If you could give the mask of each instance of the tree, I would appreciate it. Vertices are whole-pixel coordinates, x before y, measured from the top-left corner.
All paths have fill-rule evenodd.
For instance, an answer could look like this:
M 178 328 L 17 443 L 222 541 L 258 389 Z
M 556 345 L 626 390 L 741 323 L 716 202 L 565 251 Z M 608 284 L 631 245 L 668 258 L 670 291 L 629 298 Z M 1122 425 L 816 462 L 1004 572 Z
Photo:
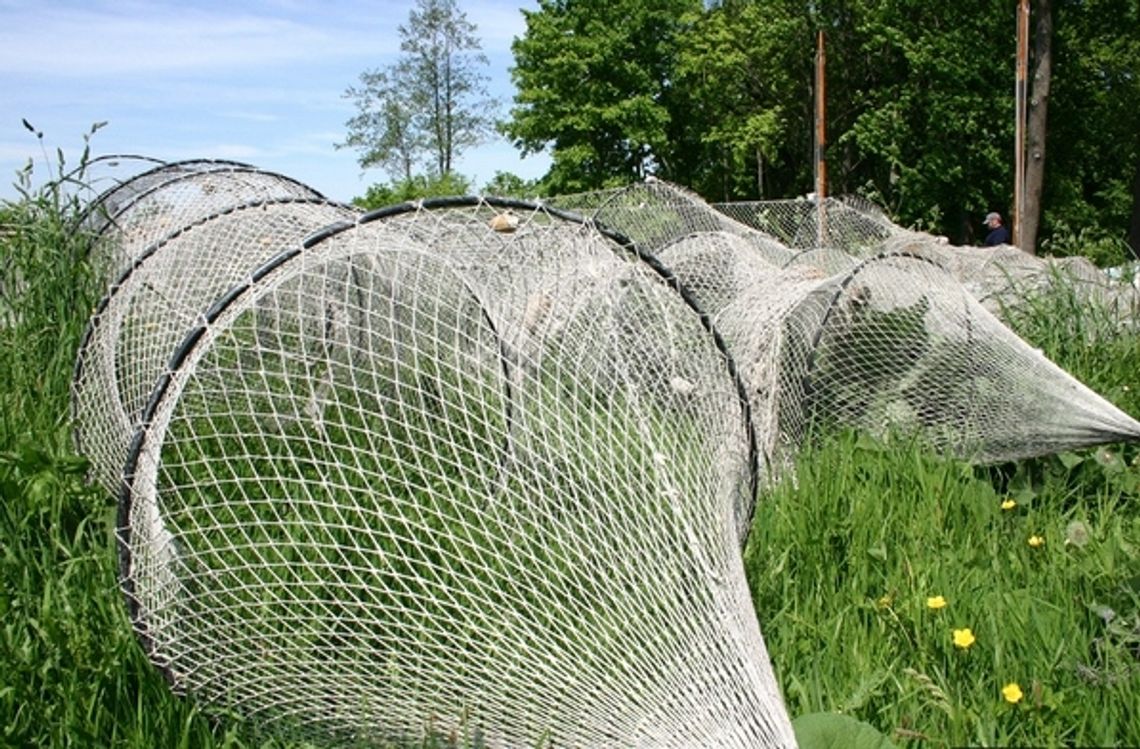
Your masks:
M 973 0 L 961 3 L 916 5 L 905 0 L 863 1 L 849 5 L 849 15 L 833 23 L 845 33 L 829 40 L 829 112 L 851 111 L 848 124 L 828 124 L 840 149 L 846 149 L 842 161 L 829 152 L 829 165 L 836 187 L 858 188 L 883 204 L 903 224 L 920 226 L 965 244 L 977 240 L 974 233 L 984 213 L 995 209 L 1008 216 L 1012 200 L 1013 106 L 1012 88 L 1016 47 L 1014 7 L 999 0 Z M 842 87 L 831 85 L 832 57 L 865 58 L 860 67 L 871 76 L 862 86 L 849 78 Z
M 407 179 L 394 180 L 390 183 L 379 183 L 371 185 L 363 196 L 355 197 L 351 203 L 364 210 L 371 210 L 407 201 L 429 198 L 470 194 L 471 189 L 470 180 L 453 172 L 442 175 L 417 175 Z
M 1127 237 L 1127 243 L 1134 257 L 1140 260 L 1140 152 L 1137 153 L 1132 192 L 1132 208 Z
M 1053 0 L 1054 22 L 1054 71 L 1049 110 L 1049 174 L 1043 197 L 1042 233 L 1048 236 L 1080 234 L 1087 240 L 1106 238 L 1119 241 L 1128 235 L 1131 225 L 1140 226 L 1140 113 L 1134 102 L 1140 101 L 1140 6 L 1133 0 Z M 1140 250 L 1140 233 L 1135 238 L 1134 250 Z
M 525 155 L 551 148 L 552 166 L 544 181 L 553 192 L 568 192 L 622 184 L 654 172 L 670 178 L 679 140 L 670 133 L 670 124 L 679 114 L 673 91 L 673 66 L 682 22 L 700 9 L 700 0 L 539 0 L 537 11 L 523 11 L 527 31 L 511 45 L 516 60 L 511 74 L 517 90 L 510 118 L 501 129 Z
M 1034 56 L 1026 136 L 1027 141 L 1024 210 L 1021 217 L 1020 235 L 1016 239 L 1018 246 L 1030 254 L 1036 254 L 1037 239 L 1042 211 L 1042 197 L 1044 193 L 1047 133 L 1046 127 L 1051 77 L 1053 24 L 1051 0 L 1036 0 L 1036 22 L 1034 34 Z
M 816 31 L 827 36 L 827 158 L 831 193 L 859 193 L 882 205 L 898 222 L 948 236 L 957 243 L 977 243 L 983 215 L 992 210 L 1012 214 L 1015 128 L 1016 4 L 1006 0 L 963 0 L 957 3 L 915 3 L 910 0 L 644 0 L 538 0 L 538 10 L 525 13 L 528 31 L 514 43 L 516 98 L 504 131 L 524 153 L 550 149 L 554 161 L 544 185 L 555 193 L 624 184 L 650 173 L 684 184 L 710 199 L 793 196 L 812 189 L 812 59 Z M 1118 241 L 1125 236 L 1140 251 L 1140 107 L 1140 5 L 1134 0 L 1036 0 L 1026 205 L 1022 228 L 1027 248 L 1066 234 Z
M 1005 0 L 965 0 L 961 3 L 916 5 L 905 0 L 822 0 L 816 5 L 829 31 L 829 130 L 843 154 L 828 150 L 832 181 L 870 193 L 903 224 L 920 225 L 964 243 L 974 242 L 980 218 L 988 209 L 1010 214 L 1012 199 L 1016 6 Z M 1023 224 L 1024 247 L 1039 246 L 1055 234 L 1091 229 L 1103 236 L 1122 238 L 1140 206 L 1140 135 L 1140 31 L 1140 6 L 1133 0 L 1035 0 L 1034 70 L 1028 137 L 1029 152 L 1026 219 L 1041 213 L 1037 227 Z M 848 55 L 843 64 L 831 64 L 840 55 Z M 845 122 L 844 110 L 856 113 Z
M 451 174 L 455 161 L 463 151 L 481 142 L 492 130 L 493 106 L 485 97 L 486 76 L 479 68 L 489 64 L 475 35 L 476 27 L 468 21 L 454 0 L 418 0 L 406 24 L 399 26 L 402 54 L 398 61 L 384 70 L 365 71 L 360 77 L 360 87 L 349 87 L 344 96 L 355 100 L 358 114 L 347 122 L 348 136 L 338 147 L 349 147 L 360 151 L 359 164 L 365 168 L 376 166 L 384 169 L 393 179 L 410 181 L 417 166 L 424 165 L 435 175 Z
M 344 143 L 337 147 L 349 147 L 362 151 L 358 161 L 363 168 L 378 166 L 395 179 L 411 180 L 414 169 L 425 146 L 424 137 L 414 129 L 412 112 L 401 92 L 411 84 L 403 79 L 407 72 L 399 64 L 386 71 L 366 71 L 360 75 L 362 88 L 350 87 L 345 95 L 355 99 L 358 114 L 347 122 L 349 133 Z
M 686 32 L 678 58 L 677 74 L 692 99 L 688 113 L 702 113 L 697 137 L 704 153 L 704 166 L 690 186 L 707 195 L 717 195 L 726 200 L 799 192 L 810 182 L 810 161 L 800 158 L 810 146 L 809 113 L 804 95 L 811 78 L 810 22 L 800 3 L 783 0 L 762 5 L 750 2 L 726 2 L 709 8 Z
M 527 180 L 511 172 L 496 171 L 493 177 L 482 188 L 482 194 L 487 195 L 532 199 L 545 194 L 543 186 L 540 180 Z

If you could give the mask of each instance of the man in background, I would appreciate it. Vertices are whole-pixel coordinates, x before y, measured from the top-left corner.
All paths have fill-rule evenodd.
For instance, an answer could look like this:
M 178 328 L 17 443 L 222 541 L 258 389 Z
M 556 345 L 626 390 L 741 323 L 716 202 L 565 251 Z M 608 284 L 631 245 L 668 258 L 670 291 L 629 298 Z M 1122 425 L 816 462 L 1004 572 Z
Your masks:
M 984 241 L 984 246 L 993 246 L 1006 244 L 1010 244 L 1011 238 L 1010 233 L 1007 228 L 1003 225 L 1001 215 L 996 212 L 990 212 L 985 216 L 984 224 L 989 230 Z

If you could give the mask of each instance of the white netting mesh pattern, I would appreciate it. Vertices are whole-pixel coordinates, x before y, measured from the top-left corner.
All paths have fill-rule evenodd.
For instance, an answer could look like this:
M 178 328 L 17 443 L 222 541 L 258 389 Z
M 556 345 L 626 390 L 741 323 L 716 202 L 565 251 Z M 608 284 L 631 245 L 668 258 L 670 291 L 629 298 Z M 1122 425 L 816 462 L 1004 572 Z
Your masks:
M 887 254 L 863 261 L 851 271 L 822 282 L 785 318 L 780 376 L 784 378 L 782 412 L 805 410 L 807 419 L 857 427 L 873 433 L 919 433 L 934 447 L 982 462 L 1013 460 L 1072 448 L 1140 437 L 1140 425 L 1055 365 L 993 317 L 954 279 L 925 257 Z M 803 379 L 790 379 L 802 361 Z M 781 429 L 797 426 L 785 419 Z
M 809 262 L 835 273 L 853 266 L 855 262 L 889 251 L 925 255 L 938 262 L 986 308 L 999 316 L 1024 303 L 1028 297 L 1048 291 L 1058 284 L 1075 288 L 1084 301 L 1104 308 L 1124 324 L 1135 325 L 1140 316 L 1140 292 L 1128 284 L 1115 283 L 1084 257 L 1058 258 L 1032 256 L 1012 246 L 968 247 L 949 245 L 944 238 L 905 229 L 892 223 L 876 206 L 858 198 L 846 197 L 820 201 L 803 199 L 726 203 L 713 204 L 716 210 L 738 222 L 771 235 L 798 251 L 796 263 Z M 684 190 L 659 182 L 652 190 L 657 203 L 677 203 Z
M 959 247 L 942 243 L 927 235 L 919 233 L 900 233 L 885 244 L 885 251 L 925 255 L 936 261 L 961 283 L 988 310 L 999 316 L 1005 316 L 1039 295 L 1046 294 L 1057 288 L 1069 289 L 1076 293 L 1083 304 L 1093 305 L 1101 311 L 1109 313 L 1123 326 L 1135 326 L 1140 318 L 1140 295 L 1134 286 L 1113 280 L 1084 257 L 1038 258 L 1007 245 L 992 247 Z
M 151 402 L 127 469 L 121 515 L 124 588 L 149 655 L 178 689 L 281 728 L 326 737 L 386 739 L 420 735 L 428 715 L 444 734 L 465 725 L 490 746 L 756 747 L 794 743 L 750 600 L 739 551 L 751 509 L 755 458 L 745 402 L 722 347 L 694 309 L 655 270 L 597 231 L 555 213 L 516 208 L 509 233 L 488 228 L 502 213 L 482 201 L 385 211 L 344 230 L 326 232 L 265 266 L 213 308 L 207 323 L 188 337 Z
M 898 229 L 877 213 L 832 200 L 824 218 L 813 201 L 794 201 L 723 206 L 721 215 L 685 191 L 663 182 L 653 181 L 615 190 L 558 198 L 557 203 L 586 210 L 603 226 L 647 241 L 723 333 L 748 387 L 757 434 L 775 467 L 786 467 L 812 423 L 859 428 L 884 435 L 894 431 L 920 434 L 935 447 L 978 461 L 1002 461 L 1140 436 L 1140 425 L 1051 363 L 1002 324 L 982 302 L 1001 307 L 1033 284 L 1044 285 L 1055 279 L 1046 263 L 1010 247 L 988 249 L 951 247 L 932 237 Z M 794 251 L 759 228 L 773 231 L 804 250 Z M 728 213 L 746 218 L 752 226 L 734 225 Z
M 294 246 L 309 234 L 338 221 L 355 220 L 356 212 L 346 207 L 313 199 L 280 199 L 246 203 L 203 218 L 149 246 L 113 286 L 92 317 L 78 354 L 72 396 L 75 431 L 79 446 L 92 462 L 92 476 L 111 493 L 117 492 L 127 450 L 151 392 L 180 341 L 218 297 L 275 254 Z
M 322 199 L 321 195 L 311 188 L 288 177 L 234 162 L 200 160 L 170 163 L 141 173 L 102 193 L 87 212 L 86 226 L 96 237 L 91 250 L 91 259 L 96 268 L 109 282 L 119 277 L 148 246 L 197 221 L 233 207 L 255 201 L 287 198 Z
M 646 253 L 656 253 L 663 247 L 688 235 L 716 232 L 732 234 L 752 245 L 756 254 L 771 264 L 782 266 L 793 260 L 796 252 L 770 234 L 738 222 L 715 210 L 697 196 L 672 184 L 654 179 L 627 187 L 555 197 L 547 200 L 547 204 L 577 212 L 590 217 L 602 225 L 620 232 L 638 245 Z
M 63 194 L 76 200 L 76 207 L 80 209 L 79 222 L 85 229 L 96 229 L 105 218 L 105 212 L 101 217 L 99 208 L 102 198 L 111 196 L 117 190 L 141 175 L 169 165 L 161 160 L 145 156 L 128 154 L 109 154 L 92 158 L 78 165 L 57 183 Z M 119 193 L 120 197 L 125 197 L 126 193 Z
M 826 198 L 822 203 L 816 200 L 800 199 L 723 203 L 709 206 L 740 223 L 773 236 L 787 246 L 796 250 L 833 249 L 858 257 L 876 254 L 887 239 L 905 230 L 894 224 L 875 205 L 857 198 Z
M 77 435 L 100 483 L 120 495 L 120 572 L 133 623 L 150 657 L 179 692 L 193 694 L 205 708 L 319 740 L 416 741 L 426 727 L 488 746 L 756 747 L 794 744 L 748 591 L 740 555 L 762 477 L 787 470 L 812 425 L 855 427 L 878 434 L 915 431 L 939 448 L 981 460 L 1001 460 L 1140 435 L 1138 424 L 1028 347 L 993 315 L 1027 285 L 1047 283 L 1044 263 L 1001 249 L 952 248 L 927 235 L 901 230 L 868 205 L 782 201 L 713 207 L 661 181 L 550 200 L 546 205 L 468 198 L 399 205 L 361 217 L 291 180 L 234 163 L 196 161 L 143 170 L 100 195 L 87 221 L 101 233 L 95 257 L 119 278 L 94 316 L 77 361 L 74 400 Z M 1099 289 L 1099 276 L 1077 265 L 1069 274 Z
M 96 233 L 104 230 L 124 209 L 141 196 L 167 183 L 176 181 L 188 175 L 211 171 L 226 171 L 234 169 L 250 170 L 255 168 L 251 165 L 239 162 L 201 159 L 173 162 L 158 161 L 144 157 L 126 157 L 124 162 L 115 157 L 95 159 L 92 163 L 93 176 L 83 181 L 96 185 L 110 178 L 111 184 L 105 187 L 92 199 L 83 219 L 90 230 Z

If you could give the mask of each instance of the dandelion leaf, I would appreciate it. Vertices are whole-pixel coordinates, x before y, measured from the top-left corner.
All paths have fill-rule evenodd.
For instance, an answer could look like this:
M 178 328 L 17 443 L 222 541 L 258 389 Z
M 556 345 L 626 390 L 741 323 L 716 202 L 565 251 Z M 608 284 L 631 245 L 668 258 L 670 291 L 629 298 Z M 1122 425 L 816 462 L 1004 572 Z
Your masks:
M 869 724 L 838 713 L 821 712 L 799 716 L 791 722 L 800 749 L 894 749 L 894 744 L 884 735 Z

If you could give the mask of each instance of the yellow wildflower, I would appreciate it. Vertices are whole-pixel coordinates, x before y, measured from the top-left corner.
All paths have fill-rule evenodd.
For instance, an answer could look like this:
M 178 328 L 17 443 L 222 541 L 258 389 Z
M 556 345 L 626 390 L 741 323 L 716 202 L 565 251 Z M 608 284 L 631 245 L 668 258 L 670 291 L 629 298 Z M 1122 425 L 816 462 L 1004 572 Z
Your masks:
M 893 602 L 893 597 L 889 594 L 885 594 L 877 600 L 877 606 L 881 609 L 889 608 Z
M 1019 684 L 1012 682 L 1007 684 L 1002 688 L 1001 692 L 1005 700 L 1012 704 L 1018 703 L 1024 696 Z
M 1044 538 L 1038 535 L 1033 535 L 1029 537 L 1027 544 L 1028 543 L 1031 547 L 1036 548 L 1042 546 L 1045 542 Z
M 1016 501 L 1012 499 L 1005 499 L 1001 504 L 1001 509 L 1006 511 L 1014 509 L 1017 505 Z
M 957 647 L 964 650 L 972 646 L 976 639 L 970 628 L 953 629 L 953 644 Z
M 936 596 L 928 597 L 926 601 L 927 607 L 933 610 L 937 610 L 945 607 L 947 603 L 944 597 L 940 595 Z

